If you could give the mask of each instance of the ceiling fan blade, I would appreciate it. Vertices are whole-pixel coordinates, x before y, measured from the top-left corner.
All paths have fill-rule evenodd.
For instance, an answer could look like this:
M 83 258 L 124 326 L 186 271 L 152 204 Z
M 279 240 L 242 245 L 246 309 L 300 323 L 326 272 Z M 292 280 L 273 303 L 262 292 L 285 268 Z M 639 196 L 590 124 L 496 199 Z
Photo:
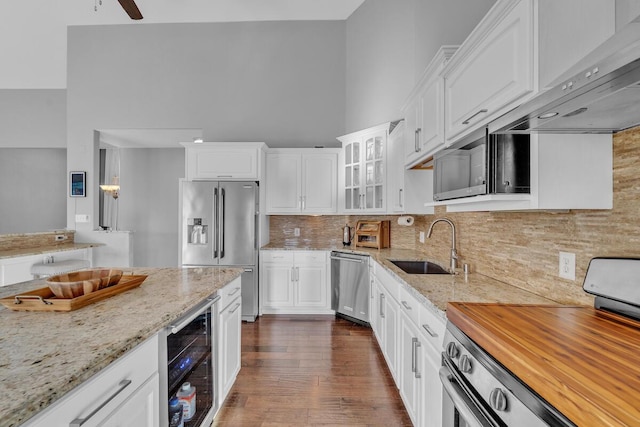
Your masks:
M 118 0 L 120 4 L 125 11 L 130 17 L 130 18 L 134 20 L 138 20 L 143 19 L 143 17 L 134 0 Z

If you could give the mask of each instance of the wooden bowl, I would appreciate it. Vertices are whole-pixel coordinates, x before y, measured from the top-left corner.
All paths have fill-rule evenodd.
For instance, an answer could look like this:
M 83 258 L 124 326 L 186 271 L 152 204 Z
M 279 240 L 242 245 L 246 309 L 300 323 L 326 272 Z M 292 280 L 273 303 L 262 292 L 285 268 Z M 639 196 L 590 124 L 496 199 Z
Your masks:
M 122 271 L 113 269 L 99 269 L 97 270 L 90 270 L 67 273 L 50 277 L 46 280 L 47 284 L 56 297 L 68 299 L 77 297 L 117 284 L 122 276 Z

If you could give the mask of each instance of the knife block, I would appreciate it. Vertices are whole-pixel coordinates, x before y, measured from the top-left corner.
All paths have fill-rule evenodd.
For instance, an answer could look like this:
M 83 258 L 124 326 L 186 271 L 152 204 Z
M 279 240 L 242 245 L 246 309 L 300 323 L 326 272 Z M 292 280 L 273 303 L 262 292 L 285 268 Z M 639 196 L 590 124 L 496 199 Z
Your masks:
M 390 247 L 390 220 L 383 220 L 381 221 L 358 221 L 356 226 L 355 237 L 355 247 L 363 247 L 381 249 Z

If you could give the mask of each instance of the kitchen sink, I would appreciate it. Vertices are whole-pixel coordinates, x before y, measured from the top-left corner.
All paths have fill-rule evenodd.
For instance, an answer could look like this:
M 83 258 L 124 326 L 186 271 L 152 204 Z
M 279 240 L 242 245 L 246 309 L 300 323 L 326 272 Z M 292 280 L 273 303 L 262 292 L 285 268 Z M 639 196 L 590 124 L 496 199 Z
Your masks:
M 409 274 L 449 274 L 451 273 L 439 265 L 428 261 L 419 261 L 393 260 L 389 262 L 391 262 L 399 268 L 405 272 Z

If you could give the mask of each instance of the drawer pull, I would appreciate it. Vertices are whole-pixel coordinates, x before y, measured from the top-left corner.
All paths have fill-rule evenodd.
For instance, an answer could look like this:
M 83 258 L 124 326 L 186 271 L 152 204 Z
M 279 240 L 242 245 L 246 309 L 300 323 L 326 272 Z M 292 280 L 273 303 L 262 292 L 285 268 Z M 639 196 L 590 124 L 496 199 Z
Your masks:
M 132 380 L 122 380 L 119 384 L 120 388 L 101 404 L 85 418 L 77 418 L 72 421 L 69 425 L 69 427 L 80 427 L 88 421 L 98 412 L 102 409 L 119 394 L 126 388 L 131 384 Z
M 486 109 L 482 109 L 480 110 L 461 123 L 464 125 L 468 125 L 473 118 L 480 114 L 486 113 L 489 111 Z
M 231 296 L 235 294 L 242 289 L 239 287 L 238 287 L 236 288 L 231 292 L 227 295 L 230 296 Z
M 404 309 L 410 310 L 412 309 L 411 306 L 410 307 L 406 301 L 402 301 L 402 305 L 406 308 Z
M 231 310 L 230 311 L 231 314 L 235 312 L 241 305 L 241 303 L 237 303 L 235 307 Z
M 422 326 L 429 335 L 434 338 L 438 337 L 438 334 L 431 329 L 428 324 L 423 324 Z

